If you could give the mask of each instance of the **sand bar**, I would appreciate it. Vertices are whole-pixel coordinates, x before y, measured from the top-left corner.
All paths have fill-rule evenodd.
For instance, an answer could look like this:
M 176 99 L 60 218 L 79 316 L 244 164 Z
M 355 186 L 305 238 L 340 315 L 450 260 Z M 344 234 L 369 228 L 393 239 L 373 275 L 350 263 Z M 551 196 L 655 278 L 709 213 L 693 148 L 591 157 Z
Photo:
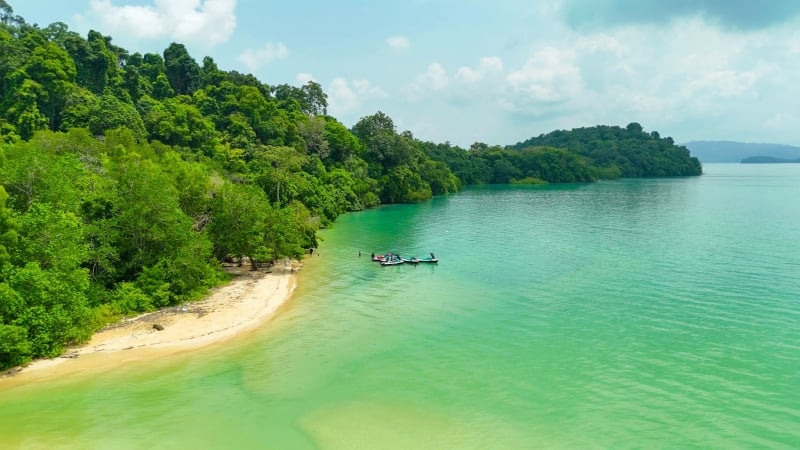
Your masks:
M 232 280 L 229 284 L 212 289 L 207 297 L 200 301 L 166 309 L 123 321 L 96 333 L 87 344 L 69 350 L 61 357 L 35 361 L 24 367 L 8 371 L 4 377 L 0 377 L 0 386 L 7 384 L 26 384 L 31 381 L 60 377 L 68 374 L 93 370 L 108 370 L 135 361 L 157 358 L 218 343 L 256 328 L 274 316 L 281 306 L 289 300 L 296 286 L 296 273 L 300 266 L 296 263 L 278 263 L 269 271 L 256 271 L 231 269 Z

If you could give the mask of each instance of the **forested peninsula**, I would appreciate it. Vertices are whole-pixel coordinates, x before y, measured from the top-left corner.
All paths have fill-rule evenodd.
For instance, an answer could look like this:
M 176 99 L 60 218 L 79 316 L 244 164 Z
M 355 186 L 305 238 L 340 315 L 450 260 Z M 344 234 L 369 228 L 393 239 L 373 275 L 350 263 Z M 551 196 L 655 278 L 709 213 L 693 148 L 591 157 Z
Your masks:
M 16 16 L 6 1 L 0 0 L 0 313 L 0 369 L 24 364 L 34 358 L 57 356 L 69 345 L 85 342 L 93 332 L 125 316 L 195 300 L 226 278 L 219 261 L 233 257 L 249 257 L 254 267 L 281 258 L 300 258 L 306 249 L 316 246 L 316 232 L 334 221 L 338 215 L 387 203 L 414 202 L 457 191 L 464 185 L 490 183 L 586 182 L 607 177 L 700 175 L 700 164 L 685 150 L 634 123 L 625 128 L 601 127 L 555 132 L 508 147 L 473 144 L 469 149 L 417 140 L 410 131 L 398 132 L 391 118 L 380 112 L 363 118 L 350 129 L 327 113 L 327 95 L 316 81 L 300 86 L 268 85 L 252 75 L 222 70 L 207 56 L 199 64 L 180 43 L 173 43 L 161 53 L 132 53 L 113 44 L 112 38 L 91 30 L 85 38 L 58 22 L 42 28 Z

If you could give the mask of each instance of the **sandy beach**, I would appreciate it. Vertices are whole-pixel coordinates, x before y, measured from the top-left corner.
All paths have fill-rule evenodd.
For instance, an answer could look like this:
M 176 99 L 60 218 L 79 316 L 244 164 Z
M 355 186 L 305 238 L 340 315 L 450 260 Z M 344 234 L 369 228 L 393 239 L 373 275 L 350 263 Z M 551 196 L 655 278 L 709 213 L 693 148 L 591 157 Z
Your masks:
M 232 279 L 229 284 L 212 289 L 206 297 L 200 301 L 166 309 L 125 320 L 96 333 L 87 344 L 69 350 L 63 355 L 57 358 L 35 361 L 21 368 L 11 370 L 0 378 L 0 385 L 10 382 L 16 384 L 36 380 L 58 377 L 71 373 L 102 369 L 112 369 L 133 361 L 150 359 L 195 349 L 224 341 L 252 330 L 266 322 L 289 300 L 295 288 L 296 274 L 299 263 L 278 263 L 269 271 L 251 271 L 247 268 L 231 269 Z

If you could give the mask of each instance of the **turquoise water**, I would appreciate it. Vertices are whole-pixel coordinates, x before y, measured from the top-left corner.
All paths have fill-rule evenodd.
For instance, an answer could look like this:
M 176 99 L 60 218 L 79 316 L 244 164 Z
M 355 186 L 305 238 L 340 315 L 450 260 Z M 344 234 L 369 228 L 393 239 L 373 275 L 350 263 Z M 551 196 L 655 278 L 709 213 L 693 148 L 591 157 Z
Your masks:
M 707 165 L 703 177 L 633 180 L 541 187 L 484 186 L 416 205 L 397 205 L 345 216 L 324 233 L 319 255 L 306 261 L 293 302 L 272 322 L 247 339 L 165 360 L 133 364 L 108 373 L 81 375 L 0 392 L 0 446 L 15 448 L 269 448 L 281 449 L 468 448 L 800 448 L 800 165 Z M 437 265 L 382 267 L 368 260 L 371 251 L 423 256 L 433 250 L 441 262 Z

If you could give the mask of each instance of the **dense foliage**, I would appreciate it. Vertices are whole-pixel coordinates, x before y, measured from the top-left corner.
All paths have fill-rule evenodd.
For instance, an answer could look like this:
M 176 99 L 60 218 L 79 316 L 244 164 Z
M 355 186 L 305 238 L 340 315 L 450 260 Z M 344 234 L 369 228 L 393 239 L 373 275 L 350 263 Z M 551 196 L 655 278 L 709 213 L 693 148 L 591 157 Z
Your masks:
M 210 57 L 198 64 L 181 44 L 173 43 L 162 53 L 132 54 L 113 44 L 110 38 L 92 30 L 85 39 L 58 22 L 45 28 L 27 24 L 4 0 L 0 0 L 0 301 L 0 369 L 24 363 L 35 357 L 57 355 L 68 345 L 86 340 L 93 331 L 123 316 L 196 299 L 225 278 L 218 261 L 246 257 L 254 267 L 285 257 L 297 258 L 316 243 L 316 232 L 342 213 L 371 207 L 380 203 L 418 201 L 460 189 L 458 181 L 443 163 L 429 160 L 410 133 L 398 134 L 391 120 L 381 112 L 363 119 L 352 131 L 327 114 L 327 96 L 315 81 L 301 87 L 265 85 L 253 76 L 220 70 Z
M 515 183 L 524 184 L 583 182 L 622 177 L 645 177 L 701 175 L 702 168 L 698 159 L 691 156 L 685 147 L 675 145 L 671 137 L 661 138 L 658 132 L 645 133 L 639 124 L 631 123 L 625 128 L 614 126 L 601 126 L 555 131 L 506 147 L 475 143 L 467 151 L 447 144 L 422 143 L 423 150 L 432 160 L 444 162 L 463 185 L 490 183 L 495 184 Z
M 15 15 L 5 0 L 0 0 L 0 299 L 0 369 L 25 363 L 36 357 L 57 355 L 68 345 L 85 341 L 93 331 L 123 316 L 193 300 L 224 279 L 219 260 L 248 258 L 254 268 L 283 257 L 300 257 L 305 249 L 316 246 L 316 232 L 344 213 L 385 203 L 414 202 L 457 191 L 465 184 L 591 181 L 604 176 L 694 174 L 689 157 L 656 137 L 637 133 L 577 141 L 558 134 L 516 150 L 476 144 L 468 151 L 451 145 L 420 142 L 409 131 L 398 133 L 391 118 L 381 112 L 362 118 L 351 130 L 327 114 L 327 96 L 313 80 L 302 86 L 268 85 L 250 75 L 220 70 L 209 56 L 199 65 L 181 44 L 173 43 L 161 53 L 131 54 L 94 30 L 85 39 L 60 22 L 41 28 Z M 673 162 L 673 173 L 662 161 Z
M 601 170 L 601 174 L 605 173 L 616 174 L 622 177 L 647 177 L 700 175 L 702 171 L 701 165 L 697 158 L 691 157 L 689 150 L 682 146 L 677 146 L 671 137 L 661 138 L 657 131 L 644 132 L 640 124 L 632 122 L 624 128 L 613 126 L 599 126 L 573 129 L 569 131 L 561 130 L 538 136 L 519 143 L 508 148 L 520 150 L 532 147 L 543 146 L 562 148 L 581 156 L 590 164 Z

